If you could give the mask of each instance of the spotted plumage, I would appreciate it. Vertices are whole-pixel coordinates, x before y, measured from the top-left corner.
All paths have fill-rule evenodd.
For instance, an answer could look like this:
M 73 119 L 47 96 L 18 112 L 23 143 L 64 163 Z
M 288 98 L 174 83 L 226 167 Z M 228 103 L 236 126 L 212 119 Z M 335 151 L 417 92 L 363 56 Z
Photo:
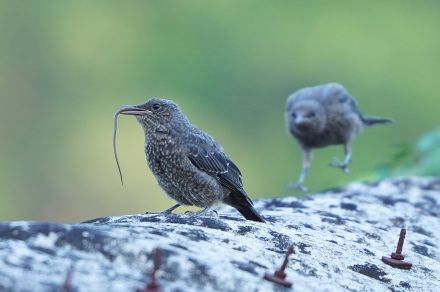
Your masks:
M 222 148 L 212 137 L 190 123 L 178 106 L 173 101 L 157 98 L 153 98 L 141 105 L 124 107 L 116 113 L 135 115 L 145 134 L 145 149 L 147 164 L 156 178 L 158 183 L 168 196 L 180 203 L 168 210 L 172 210 L 181 204 L 207 208 L 217 202 L 221 201 L 237 209 L 246 219 L 263 222 L 264 220 L 253 207 L 253 203 L 246 193 L 243 188 L 240 169 L 227 157 Z

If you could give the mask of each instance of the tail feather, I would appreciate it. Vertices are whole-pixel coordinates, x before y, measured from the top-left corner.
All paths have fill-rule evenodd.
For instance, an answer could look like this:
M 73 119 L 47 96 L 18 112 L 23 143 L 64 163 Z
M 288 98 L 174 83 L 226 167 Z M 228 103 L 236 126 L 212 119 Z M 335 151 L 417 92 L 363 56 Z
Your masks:
M 265 220 L 262 217 L 262 216 L 258 214 L 256 210 L 252 207 L 254 206 L 247 206 L 249 207 L 241 208 L 237 208 L 238 211 L 248 220 L 259 222 L 263 222 L 264 224 Z
M 247 195 L 240 192 L 232 192 L 229 196 L 224 199 L 223 202 L 238 210 L 247 220 L 250 220 L 260 222 L 265 222 L 265 221 L 261 215 L 254 209 L 252 202 L 247 196 Z
M 367 126 L 372 126 L 378 124 L 385 124 L 391 123 L 395 122 L 391 119 L 381 117 L 367 116 L 363 116 L 362 118 L 362 122 Z

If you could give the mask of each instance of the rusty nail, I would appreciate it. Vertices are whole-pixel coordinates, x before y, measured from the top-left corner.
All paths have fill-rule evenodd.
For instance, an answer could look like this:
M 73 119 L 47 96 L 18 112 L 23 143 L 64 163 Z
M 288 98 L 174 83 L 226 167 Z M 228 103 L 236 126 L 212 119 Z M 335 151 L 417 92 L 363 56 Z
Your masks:
M 285 279 L 286 277 L 285 270 L 287 266 L 288 262 L 288 259 L 291 254 L 294 253 L 294 248 L 292 244 L 288 249 L 285 256 L 284 260 L 280 268 L 281 269 L 276 270 L 273 274 L 269 273 L 264 274 L 264 279 L 268 280 L 288 288 L 291 288 L 293 284 L 289 281 Z
M 72 278 L 74 267 L 75 266 L 71 265 L 67 272 L 63 285 L 61 291 L 64 292 L 70 292 L 72 290 L 71 287 Z
M 137 292 L 156 292 L 160 291 L 159 289 L 159 285 L 156 279 L 156 273 L 159 269 L 160 263 L 160 252 L 159 248 L 154 249 L 153 262 L 153 266 L 151 274 L 151 277 L 150 281 L 146 284 L 144 288 L 137 289 Z
M 390 257 L 384 256 L 382 257 L 382 261 L 387 264 L 397 268 L 404 269 L 410 269 L 412 266 L 412 264 L 406 261 L 404 261 L 404 256 L 402 255 L 402 251 L 405 238 L 406 234 L 406 229 L 401 229 L 396 251 L 391 253 Z

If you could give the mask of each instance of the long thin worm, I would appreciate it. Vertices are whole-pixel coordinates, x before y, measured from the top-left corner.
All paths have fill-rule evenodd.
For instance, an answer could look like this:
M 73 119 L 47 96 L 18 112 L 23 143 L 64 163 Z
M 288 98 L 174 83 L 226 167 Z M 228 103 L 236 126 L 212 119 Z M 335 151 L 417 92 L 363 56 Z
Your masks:
M 122 108 L 115 112 L 114 119 L 113 139 L 113 146 L 114 154 L 120 177 L 121 183 L 123 186 L 123 178 L 122 173 L 119 162 L 117 153 L 116 142 L 117 124 L 117 120 L 118 116 L 121 112 L 125 110 L 125 108 Z

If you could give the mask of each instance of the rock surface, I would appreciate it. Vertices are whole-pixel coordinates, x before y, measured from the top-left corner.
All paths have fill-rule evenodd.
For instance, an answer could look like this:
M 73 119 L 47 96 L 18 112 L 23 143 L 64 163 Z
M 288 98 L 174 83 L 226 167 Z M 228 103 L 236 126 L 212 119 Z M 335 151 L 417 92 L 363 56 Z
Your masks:
M 161 251 L 161 264 L 157 277 L 162 291 L 283 291 L 287 289 L 262 279 L 265 272 L 272 272 L 279 267 L 289 244 L 295 245 L 296 253 L 291 256 L 286 272 L 288 279 L 294 283 L 293 291 L 440 291 L 440 178 L 407 178 L 386 180 L 374 183 L 355 183 L 344 188 L 327 191 L 301 199 L 293 198 L 279 198 L 256 201 L 256 207 L 267 220 L 266 224 L 245 221 L 231 208 L 221 208 L 216 215 L 209 216 L 148 214 L 101 218 L 80 224 L 59 224 L 35 222 L 8 222 L 0 224 L 0 291 L 61 291 L 68 270 L 72 267 L 70 291 L 134 291 L 145 286 L 152 268 L 152 250 L 158 246 Z M 408 229 L 403 253 L 413 265 L 411 270 L 400 270 L 384 264 L 380 258 L 395 250 L 399 233 L 402 227 Z

